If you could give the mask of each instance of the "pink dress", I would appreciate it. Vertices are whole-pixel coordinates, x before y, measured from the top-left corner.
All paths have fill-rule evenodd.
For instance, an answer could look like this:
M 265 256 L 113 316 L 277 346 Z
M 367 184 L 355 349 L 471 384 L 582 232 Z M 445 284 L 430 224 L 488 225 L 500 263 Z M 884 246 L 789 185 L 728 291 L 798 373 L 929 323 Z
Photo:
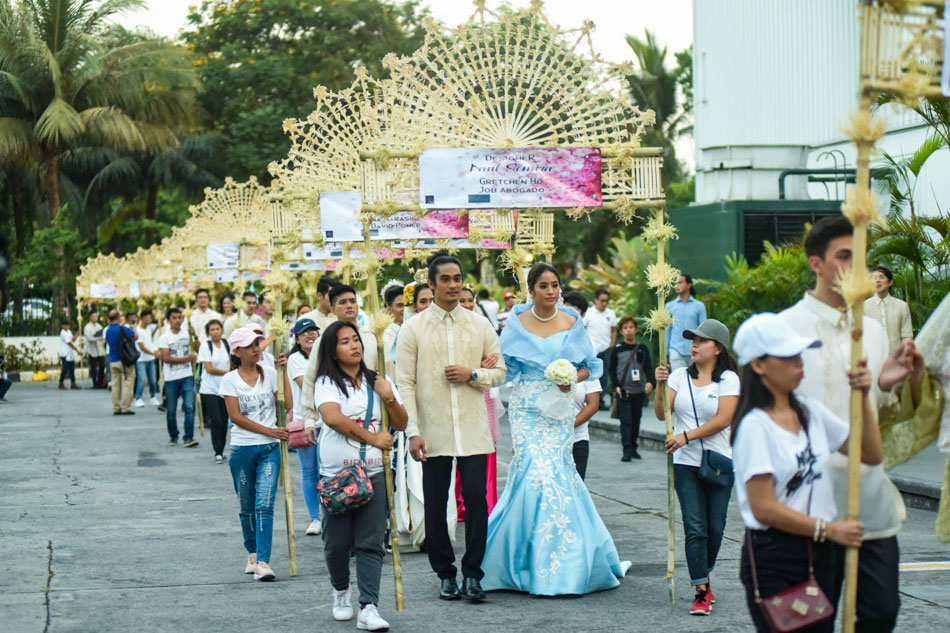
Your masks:
M 489 514 L 496 504 L 498 498 L 497 487 L 497 452 L 493 452 L 487 456 L 486 500 Z M 495 445 L 497 445 L 497 421 L 495 417 L 495 409 L 494 402 L 490 395 L 490 391 L 486 391 L 484 395 L 490 427 Z M 456 468 L 455 487 L 455 493 L 457 504 L 457 516 L 459 521 L 464 521 L 465 513 L 465 508 L 462 496 L 461 479 Z

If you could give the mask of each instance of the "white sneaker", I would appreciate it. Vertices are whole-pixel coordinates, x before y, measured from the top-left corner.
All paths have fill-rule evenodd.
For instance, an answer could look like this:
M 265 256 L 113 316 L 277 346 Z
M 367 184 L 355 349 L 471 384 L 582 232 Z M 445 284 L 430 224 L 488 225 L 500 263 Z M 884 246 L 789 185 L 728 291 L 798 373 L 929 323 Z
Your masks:
M 390 627 L 389 623 L 382 618 L 379 614 L 376 606 L 372 604 L 368 604 L 360 610 L 357 624 L 357 628 L 361 630 L 376 631 L 387 631 Z
M 258 561 L 254 575 L 254 579 L 260 581 L 272 581 L 276 578 L 275 574 L 267 562 L 262 561 Z
M 257 563 L 256 554 L 249 554 L 244 574 L 254 574 L 257 569 Z
M 306 531 L 306 535 L 320 535 L 322 532 L 322 524 L 320 518 L 315 520 L 311 521 Z
M 151 397 L 150 402 L 151 404 L 157 406 L 161 405 L 161 401 L 156 397 L 155 396 Z
M 351 587 L 347 587 L 347 589 L 339 591 L 335 590 L 332 591 L 333 602 L 332 613 L 335 620 L 340 621 L 345 621 L 353 618 L 353 610 L 350 599 Z
M 139 398 L 134 401 L 134 405 L 133 406 L 137 408 L 142 408 L 146 405 L 145 404 L 142 398 Z

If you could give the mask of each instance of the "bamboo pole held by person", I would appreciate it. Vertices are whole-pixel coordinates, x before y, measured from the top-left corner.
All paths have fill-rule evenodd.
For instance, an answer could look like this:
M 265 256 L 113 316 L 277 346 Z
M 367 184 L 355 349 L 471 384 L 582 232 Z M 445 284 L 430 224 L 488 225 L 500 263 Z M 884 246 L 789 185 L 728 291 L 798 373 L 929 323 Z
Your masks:
M 293 505 L 290 476 L 288 444 L 287 440 L 280 440 L 280 458 L 281 464 L 280 479 L 284 492 L 285 520 L 287 533 L 287 539 L 290 576 L 297 576 L 296 546 L 293 519 Z M 285 419 L 284 378 L 285 365 L 277 365 L 277 426 L 286 427 Z M 283 323 L 281 293 L 276 293 L 273 298 L 274 308 L 274 322 Z M 283 332 L 278 332 L 275 341 L 275 358 L 278 358 L 283 351 Z
M 403 604 L 404 600 L 398 532 L 396 518 L 393 479 L 390 451 L 382 450 L 386 492 L 388 501 L 395 588 L 395 601 L 397 613 L 403 611 Z M 377 343 L 378 375 L 385 379 L 385 358 L 382 332 L 385 328 L 378 327 L 382 322 L 382 314 L 376 280 L 376 270 L 371 269 L 367 270 L 367 292 L 369 301 L 370 317 L 373 325 Z M 390 433 L 387 408 L 380 403 L 382 430 Z M 368 258 L 372 256 L 372 250 L 368 223 L 364 228 L 365 240 L 364 247 Z

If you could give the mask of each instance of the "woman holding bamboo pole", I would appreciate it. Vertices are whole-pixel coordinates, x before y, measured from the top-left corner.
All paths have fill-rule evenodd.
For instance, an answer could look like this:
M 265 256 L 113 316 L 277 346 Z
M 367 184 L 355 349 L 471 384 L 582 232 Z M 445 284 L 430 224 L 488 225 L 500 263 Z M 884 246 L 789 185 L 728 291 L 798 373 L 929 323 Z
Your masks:
M 790 333 L 782 317 L 768 312 L 752 316 L 740 326 L 733 344 L 743 368 L 740 402 L 731 425 L 737 497 L 747 532 L 740 563 L 740 577 L 745 587 L 749 612 L 758 631 L 773 631 L 771 605 L 800 604 L 796 612 L 803 616 L 816 614 L 807 631 L 833 631 L 834 625 L 836 543 L 846 547 L 861 547 L 865 526 L 859 521 L 837 521 L 831 458 L 836 451 L 848 452 L 850 425 L 817 400 L 793 394 L 804 376 L 802 352 L 821 345 L 819 340 Z M 863 411 L 861 459 L 864 464 L 879 464 L 883 458 L 876 413 L 868 395 L 873 378 L 864 360 L 856 371 L 847 372 L 850 387 L 861 390 Z M 798 595 L 795 588 L 806 581 L 813 583 Z M 787 591 L 796 595 L 780 595 Z
M 240 518 L 248 560 L 244 573 L 253 574 L 256 580 L 271 581 L 276 577 L 269 565 L 273 527 L 274 505 L 280 468 L 280 441 L 288 439 L 288 430 L 277 426 L 277 375 L 273 368 L 259 365 L 263 336 L 247 328 L 237 328 L 228 338 L 231 354 L 232 370 L 221 379 L 218 395 L 224 398 L 229 416 L 235 427 L 232 431 L 229 464 L 240 505 Z
M 353 619 L 353 610 L 350 600 L 350 552 L 355 551 L 360 607 L 357 628 L 374 631 L 388 630 L 389 625 L 378 613 L 379 591 L 384 553 L 383 541 L 389 510 L 383 467 L 383 451 L 392 449 L 393 439 L 390 433 L 382 429 L 382 411 L 385 407 L 392 430 L 404 430 L 409 419 L 394 385 L 366 367 L 363 361 L 363 345 L 357 325 L 347 322 L 337 322 L 330 325 L 321 337 L 318 350 L 317 377 L 314 388 L 314 403 L 324 423 L 319 445 L 321 479 L 335 477 L 348 465 L 361 464 L 372 485 L 373 494 L 368 503 L 341 514 L 323 513 L 323 531 L 324 553 L 333 591 L 333 618 L 339 621 Z M 371 388 L 373 393 L 372 409 L 368 411 Z

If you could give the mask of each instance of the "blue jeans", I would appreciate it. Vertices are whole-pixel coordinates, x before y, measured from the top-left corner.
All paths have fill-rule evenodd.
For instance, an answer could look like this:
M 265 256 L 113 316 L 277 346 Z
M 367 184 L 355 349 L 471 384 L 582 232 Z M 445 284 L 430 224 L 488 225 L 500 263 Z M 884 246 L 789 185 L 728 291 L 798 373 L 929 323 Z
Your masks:
M 730 496 L 732 489 L 732 481 L 726 486 L 718 486 L 707 483 L 698 477 L 699 467 L 674 464 L 674 485 L 680 504 L 684 527 L 686 557 L 692 585 L 701 585 L 709 582 L 709 573 L 713 570 L 722 541 Z
M 134 399 L 140 399 L 143 395 L 146 378 L 148 379 L 149 389 L 150 396 L 154 398 L 158 392 L 156 373 L 155 360 L 149 361 L 141 361 L 136 363 L 136 383 L 134 393 Z
M 76 382 L 75 375 L 75 361 L 66 360 L 65 357 L 61 357 L 61 371 L 59 383 L 60 386 L 64 385 L 64 381 L 68 378 L 70 381 L 72 386 L 75 386 Z
M 319 479 L 319 444 L 311 447 L 295 449 L 300 461 L 303 496 L 311 521 L 320 519 L 320 501 L 316 486 Z
M 12 385 L 12 380 L 8 379 L 9 378 L 0 377 L 0 400 L 4 399 L 4 397 Z
M 184 378 L 165 382 L 164 389 L 167 401 L 166 416 L 167 429 L 170 438 L 177 439 L 179 435 L 177 421 L 177 408 L 179 395 L 183 398 L 184 418 L 184 439 L 189 440 L 193 438 L 195 410 L 195 399 L 194 378 L 190 376 Z
M 258 561 L 270 562 L 274 513 L 274 506 L 280 468 L 280 450 L 278 441 L 266 444 L 249 446 L 231 446 L 229 465 L 240 506 L 239 514 L 244 540 L 245 549 L 250 554 L 256 554 Z

